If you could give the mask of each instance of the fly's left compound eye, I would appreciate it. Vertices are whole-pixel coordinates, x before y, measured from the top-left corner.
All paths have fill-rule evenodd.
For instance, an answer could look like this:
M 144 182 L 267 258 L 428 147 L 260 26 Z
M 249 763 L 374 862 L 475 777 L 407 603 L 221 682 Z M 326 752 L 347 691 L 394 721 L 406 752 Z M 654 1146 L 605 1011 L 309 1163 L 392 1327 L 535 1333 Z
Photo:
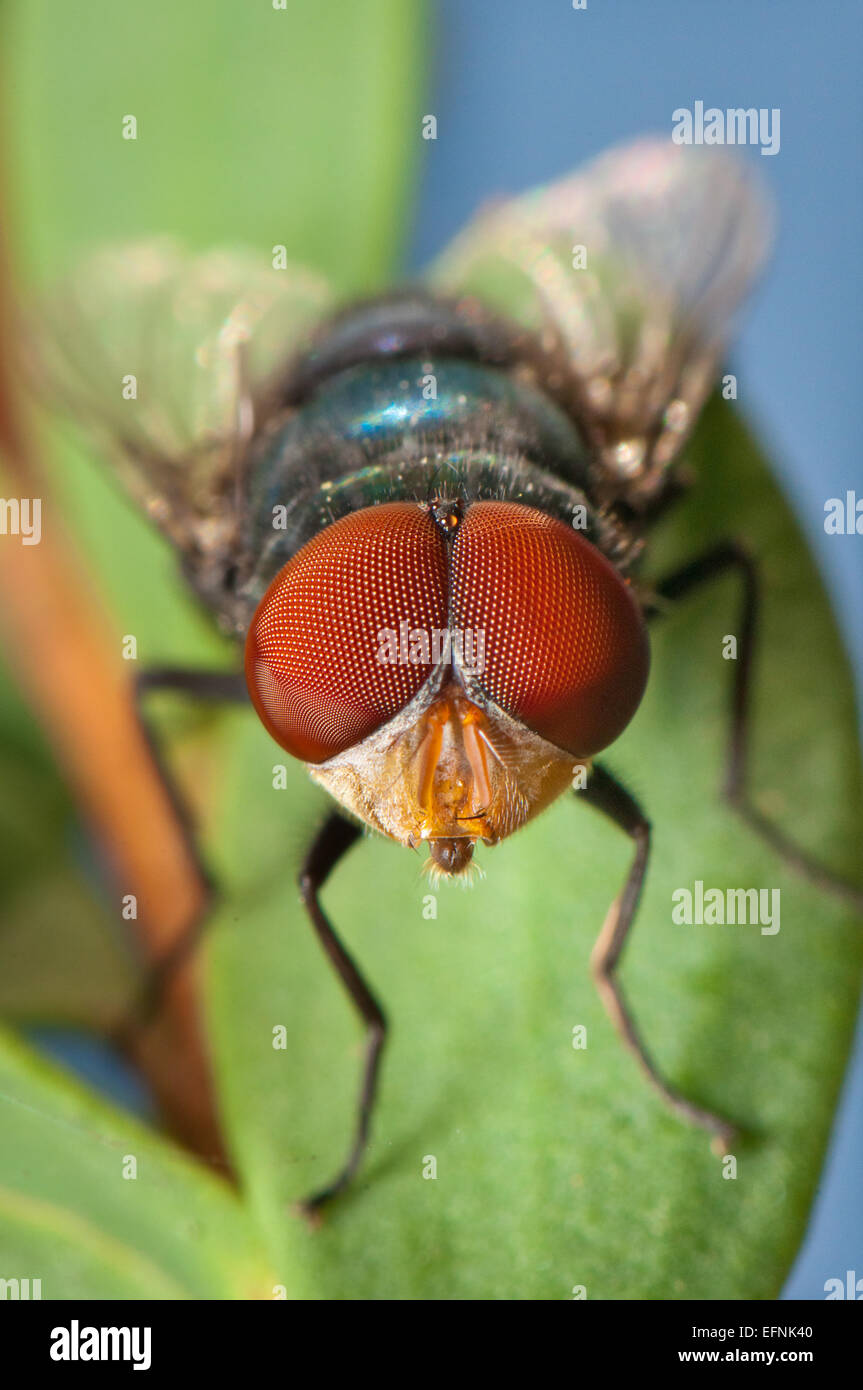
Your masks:
M 246 645 L 246 678 L 252 700 L 266 729 L 290 754 L 312 764 L 323 762 L 366 738 L 411 701 L 431 673 L 431 663 L 393 660 L 382 634 L 396 641 L 402 624 L 428 631 L 445 628 L 447 613 L 445 548 L 433 519 L 414 502 L 372 506 L 338 520 L 308 542 L 276 575 L 254 615 Z
M 482 634 L 484 661 L 477 680 L 485 691 L 500 707 L 551 743 L 577 756 L 588 757 L 612 743 L 631 719 L 644 692 L 650 663 L 644 618 L 629 587 L 602 553 L 581 535 L 552 517 L 518 503 L 476 502 L 465 513 L 454 542 L 451 575 L 453 625 L 465 633 Z

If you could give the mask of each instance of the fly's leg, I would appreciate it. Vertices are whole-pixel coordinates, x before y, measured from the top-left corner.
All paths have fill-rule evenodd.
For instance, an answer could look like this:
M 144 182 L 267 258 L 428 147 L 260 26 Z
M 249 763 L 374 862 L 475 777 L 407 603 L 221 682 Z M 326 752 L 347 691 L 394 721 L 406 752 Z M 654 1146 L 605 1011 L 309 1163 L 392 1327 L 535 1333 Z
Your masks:
M 360 1163 L 367 1143 L 376 1094 L 380 1059 L 386 1035 L 386 1019 L 378 1002 L 325 915 L 319 903 L 319 893 L 334 868 L 361 835 L 361 828 L 334 811 L 320 829 L 307 855 L 299 876 L 300 892 L 320 943 L 344 986 L 365 1027 L 365 1060 L 353 1141 L 344 1165 L 332 1181 L 299 1204 L 306 1215 L 314 1216 L 351 1181 Z
M 136 698 L 139 699 L 150 690 L 173 690 L 204 700 L 224 702 L 243 703 L 248 700 L 248 691 L 243 673 L 205 671 L 185 668 L 157 667 L 140 672 L 135 681 Z
M 180 668 L 153 668 L 139 673 L 134 682 L 134 698 L 139 722 L 150 751 L 153 763 L 173 808 L 190 858 L 199 877 L 203 890 L 203 899 L 200 908 L 184 927 L 165 954 L 149 966 L 146 976 L 133 1001 L 122 1018 L 111 1031 L 111 1037 L 118 1046 L 126 1047 L 134 1034 L 151 1022 L 157 1012 L 169 980 L 196 947 L 213 908 L 216 894 L 212 879 L 200 853 L 188 808 L 174 779 L 161 756 L 152 728 L 143 710 L 143 700 L 148 692 L 156 690 L 174 690 L 207 701 L 244 702 L 249 698 L 243 674 L 203 671 Z
M 631 926 L 634 920 L 649 859 L 651 830 L 649 822 L 635 799 L 603 766 L 594 763 L 586 788 L 577 794 L 610 819 L 634 841 L 635 854 L 622 890 L 610 908 L 591 955 L 592 972 L 601 999 L 622 1040 L 636 1059 L 648 1080 L 670 1109 L 685 1121 L 701 1127 L 711 1134 L 715 1151 L 723 1155 L 730 1146 L 735 1130 L 728 1121 L 688 1100 L 666 1080 L 653 1061 L 643 1042 L 616 975 L 617 967 Z
M 738 814 L 791 867 L 818 886 L 846 900 L 859 910 L 863 910 L 863 889 L 831 871 L 804 851 L 758 810 L 750 798 L 747 781 L 750 699 L 759 607 L 759 578 L 755 560 L 741 545 L 731 541 L 721 543 L 668 576 L 656 586 L 655 592 L 661 599 L 678 600 L 731 570 L 740 575 L 743 591 L 739 623 L 738 658 L 734 665 L 731 724 L 723 795 Z M 655 608 L 648 616 L 656 616 Z

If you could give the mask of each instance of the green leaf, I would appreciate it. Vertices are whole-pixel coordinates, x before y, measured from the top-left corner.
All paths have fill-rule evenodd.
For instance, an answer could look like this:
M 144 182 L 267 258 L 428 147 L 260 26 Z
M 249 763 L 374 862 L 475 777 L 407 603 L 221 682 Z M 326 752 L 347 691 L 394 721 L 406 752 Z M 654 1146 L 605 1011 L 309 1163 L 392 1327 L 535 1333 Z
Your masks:
M 40 1061 L 10 1037 L 0 1033 L 0 1256 L 4 1277 L 40 1279 L 42 1298 L 194 1298 L 225 1299 L 272 1298 L 275 1283 L 250 1220 L 230 1189 L 138 1123 L 98 1101 L 61 1072 Z
M 705 1137 L 669 1116 L 619 1042 L 591 986 L 589 951 L 630 862 L 630 846 L 615 828 L 568 797 L 510 841 L 481 855 L 486 878 L 468 891 L 441 885 L 437 920 L 424 920 L 421 859 L 377 839 L 357 845 L 324 892 L 324 906 L 384 1004 L 392 1024 L 371 1153 L 357 1182 L 306 1241 L 307 1270 L 320 1297 L 566 1299 L 577 1284 L 592 1298 L 732 1298 L 776 1296 L 801 1239 L 851 1038 L 863 961 L 863 934 L 847 908 L 797 877 L 720 802 L 732 670 L 721 654 L 724 635 L 735 632 L 739 590 L 731 577 L 684 604 L 655 629 L 653 673 L 644 707 L 606 761 L 645 803 L 656 832 L 648 885 L 621 971 L 627 994 L 655 1058 L 684 1093 L 741 1123 L 736 1179 L 725 1176 Z M 211 1011 L 231 1143 L 277 1267 L 295 1257 L 297 1230 L 286 1214 L 293 1200 L 333 1177 L 347 1148 L 360 1072 L 360 1027 L 312 936 L 293 882 L 298 859 L 326 799 L 294 773 L 288 791 L 272 790 L 271 771 L 282 757 L 253 721 L 237 714 L 225 734 L 230 768 L 217 853 L 231 894 L 213 935 Z M 850 680 L 826 600 L 800 534 L 751 439 L 728 405 L 712 403 L 691 450 L 698 483 L 658 536 L 649 570 L 660 575 L 725 535 L 744 538 L 762 561 L 766 589 L 754 705 L 752 784 L 759 804 L 802 844 L 841 871 L 859 870 L 861 783 Z M 766 936 L 755 926 L 674 925 L 671 893 L 698 879 L 708 886 L 780 889 L 781 930 Z M 586 1025 L 588 1048 L 573 1050 L 572 1028 Z M 287 1050 L 273 1048 L 271 1029 L 287 1028 Z M 437 1179 L 423 1179 L 426 1155 L 437 1160 Z

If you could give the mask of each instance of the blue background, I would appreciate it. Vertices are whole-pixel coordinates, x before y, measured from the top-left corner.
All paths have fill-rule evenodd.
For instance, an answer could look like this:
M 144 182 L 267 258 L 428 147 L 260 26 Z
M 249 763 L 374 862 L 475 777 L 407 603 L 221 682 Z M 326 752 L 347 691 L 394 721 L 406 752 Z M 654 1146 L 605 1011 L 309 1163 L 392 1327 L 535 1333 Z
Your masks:
M 741 405 L 759 432 L 805 528 L 833 597 L 853 660 L 858 692 L 863 666 L 863 536 L 827 536 L 823 529 L 824 501 L 855 487 L 862 497 L 860 256 L 863 249 L 863 81 L 863 6 L 858 1 L 768 0 L 650 0 L 587 0 L 588 9 L 574 12 L 570 0 L 438 0 L 429 29 L 435 70 L 427 110 L 438 118 L 438 139 L 427 143 L 410 262 L 417 269 L 457 231 L 483 199 L 554 178 L 614 142 L 650 131 L 670 133 L 672 112 L 701 100 L 708 106 L 781 108 L 781 149 L 772 158 L 751 150 L 777 201 L 780 233 L 772 267 L 752 306 L 733 356 Z M 863 1028 L 857 1044 L 806 1244 L 785 1289 L 788 1298 L 824 1298 L 824 1281 L 863 1266 Z

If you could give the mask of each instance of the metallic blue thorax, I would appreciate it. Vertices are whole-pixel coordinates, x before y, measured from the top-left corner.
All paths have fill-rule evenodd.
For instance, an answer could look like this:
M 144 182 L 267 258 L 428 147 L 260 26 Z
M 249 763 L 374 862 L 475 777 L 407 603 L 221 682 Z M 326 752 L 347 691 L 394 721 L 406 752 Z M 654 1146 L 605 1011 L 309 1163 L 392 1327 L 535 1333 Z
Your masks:
M 588 461 L 586 448 L 571 419 L 533 383 L 503 369 L 451 358 L 418 359 L 380 359 L 347 368 L 321 383 L 310 399 L 273 422 L 257 444 L 251 464 L 247 493 L 248 537 L 255 560 L 253 573 L 243 587 L 249 602 L 256 602 L 279 568 L 319 530 L 345 514 L 382 501 L 497 498 L 537 505 L 569 521 L 574 507 L 585 503 Z

